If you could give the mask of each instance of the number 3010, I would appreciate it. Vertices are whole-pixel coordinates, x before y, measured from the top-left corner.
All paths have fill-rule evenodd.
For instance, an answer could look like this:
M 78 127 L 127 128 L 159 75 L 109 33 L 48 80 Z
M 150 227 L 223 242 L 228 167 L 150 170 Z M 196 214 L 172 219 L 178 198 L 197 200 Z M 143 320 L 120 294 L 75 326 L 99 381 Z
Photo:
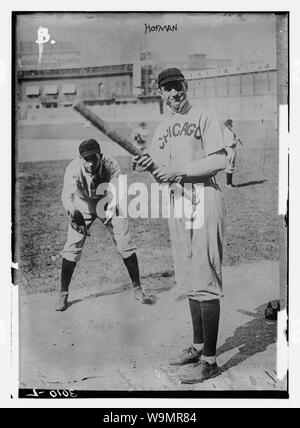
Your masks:
M 57 398 L 61 397 L 68 398 L 75 398 L 76 396 L 76 395 L 71 388 L 70 390 L 51 390 L 50 392 L 50 396 L 53 398 Z

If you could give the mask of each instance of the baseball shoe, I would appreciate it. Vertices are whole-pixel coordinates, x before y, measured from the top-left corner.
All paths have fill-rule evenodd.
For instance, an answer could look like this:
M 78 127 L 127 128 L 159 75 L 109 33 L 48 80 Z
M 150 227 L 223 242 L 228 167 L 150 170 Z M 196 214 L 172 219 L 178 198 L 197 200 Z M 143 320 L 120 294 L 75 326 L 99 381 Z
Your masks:
M 60 292 L 59 295 L 58 301 L 55 310 L 58 311 L 65 311 L 67 309 L 68 305 L 68 292 Z
M 203 350 L 199 351 L 192 346 L 194 345 L 191 345 L 191 346 L 185 349 L 184 349 L 182 353 L 172 360 L 170 361 L 170 365 L 179 366 L 188 364 L 198 362 L 200 357 L 201 357 L 202 351 Z
M 227 187 L 229 188 L 233 188 L 236 187 L 232 184 L 228 184 Z
M 220 374 L 220 370 L 216 363 L 210 364 L 203 360 L 200 360 L 198 364 L 195 364 L 187 374 L 180 377 L 181 383 L 190 384 L 201 383 L 206 380 L 213 378 L 219 375 Z
M 134 298 L 141 303 L 146 304 L 150 304 L 155 303 L 155 300 L 151 297 L 145 294 L 145 293 L 142 287 L 140 286 L 134 286 L 133 289 Z

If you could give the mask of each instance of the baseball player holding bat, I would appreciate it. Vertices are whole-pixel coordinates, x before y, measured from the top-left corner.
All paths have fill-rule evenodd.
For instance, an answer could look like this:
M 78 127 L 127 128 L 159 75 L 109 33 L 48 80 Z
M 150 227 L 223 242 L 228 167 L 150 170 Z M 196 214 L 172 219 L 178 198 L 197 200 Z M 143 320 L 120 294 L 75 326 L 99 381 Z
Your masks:
M 140 169 L 154 168 L 152 162 L 158 165 L 152 173 L 161 183 L 172 183 L 175 177 L 180 178 L 180 184 L 189 183 L 203 185 L 203 198 L 197 201 L 197 204 L 203 204 L 204 216 L 202 228 L 187 230 L 181 218 L 169 218 L 169 229 L 172 246 L 176 281 L 180 288 L 184 289 L 189 301 L 189 306 L 193 327 L 193 343 L 179 355 L 169 362 L 173 365 L 188 365 L 186 374 L 181 377 L 182 383 L 197 383 L 218 375 L 219 371 L 216 361 L 216 349 L 220 311 L 220 300 L 223 296 L 222 279 L 222 249 L 224 229 L 224 214 L 221 193 L 215 178 L 217 172 L 226 169 L 226 154 L 221 126 L 215 115 L 207 112 L 199 106 L 191 104 L 187 96 L 188 84 L 180 70 L 176 68 L 170 68 L 161 72 L 158 77 L 158 85 L 161 96 L 172 112 L 172 117 L 167 119 L 160 124 L 154 135 L 150 151 L 151 157 L 143 156 L 137 163 Z M 175 203 L 171 193 L 171 205 Z
M 152 303 L 151 299 L 145 293 L 140 282 L 139 268 L 136 253 L 136 248 L 132 242 L 129 234 L 127 218 L 113 215 L 114 211 L 108 209 L 110 204 L 107 202 L 104 213 L 97 209 L 99 201 L 105 196 L 109 202 L 109 190 L 99 193 L 97 188 L 103 184 L 110 184 L 116 186 L 121 167 L 114 159 L 104 156 L 97 141 L 93 139 L 89 139 L 82 142 L 79 146 L 78 156 L 67 166 L 65 174 L 62 195 L 62 202 L 67 214 L 69 221 L 67 240 L 61 253 L 63 257 L 61 272 L 61 286 L 58 303 L 56 307 L 57 312 L 67 310 L 68 302 L 69 286 L 76 264 L 81 258 L 82 250 L 92 224 L 98 216 L 110 233 L 119 253 L 122 257 L 131 279 L 135 298 L 142 303 Z

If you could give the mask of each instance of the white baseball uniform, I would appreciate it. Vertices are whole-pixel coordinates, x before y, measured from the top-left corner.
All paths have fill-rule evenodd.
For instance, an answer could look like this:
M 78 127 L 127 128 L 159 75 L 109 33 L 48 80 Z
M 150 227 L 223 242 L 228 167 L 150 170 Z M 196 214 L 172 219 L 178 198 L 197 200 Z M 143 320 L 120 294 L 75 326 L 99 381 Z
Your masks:
M 236 154 L 237 138 L 235 134 L 227 128 L 227 126 L 223 124 L 222 128 L 223 132 L 224 143 L 226 152 L 227 152 L 227 162 L 225 172 L 228 173 L 232 174 L 234 170 L 235 166 Z
M 82 213 L 88 230 L 97 216 L 97 204 L 104 195 L 97 194 L 97 187 L 103 183 L 109 183 L 118 177 L 121 171 L 118 163 L 113 159 L 106 156 L 103 156 L 99 170 L 96 174 L 91 174 L 86 171 L 80 158 L 79 157 L 70 162 L 66 169 L 62 194 L 62 203 L 67 212 L 70 206 L 75 206 Z M 119 217 L 113 217 L 106 225 L 107 228 L 116 246 L 118 251 L 123 258 L 127 258 L 137 251 L 131 240 L 128 228 L 128 222 L 127 218 Z M 80 260 L 86 237 L 75 230 L 74 230 L 69 223 L 67 241 L 61 253 L 65 259 L 76 262 Z M 103 223 L 106 218 L 99 218 Z
M 191 298 L 199 301 L 216 299 L 223 296 L 222 281 L 222 246 L 224 230 L 224 210 L 221 197 L 221 192 L 214 177 L 208 177 L 203 180 L 194 180 L 193 184 L 202 183 L 204 187 L 202 200 L 197 200 L 196 204 L 202 204 L 204 215 L 204 222 L 201 228 L 193 229 L 186 229 L 186 218 L 169 218 L 169 228 L 172 245 L 175 273 L 177 284 Z M 199 106 L 189 106 L 187 110 L 181 113 L 173 113 L 171 117 L 167 119 L 160 124 L 154 135 L 151 150 L 151 155 L 154 161 L 160 165 L 169 167 L 176 171 L 186 170 L 189 164 L 224 149 L 223 135 L 219 121 L 213 114 L 208 114 Z M 171 195 L 171 206 L 175 204 Z

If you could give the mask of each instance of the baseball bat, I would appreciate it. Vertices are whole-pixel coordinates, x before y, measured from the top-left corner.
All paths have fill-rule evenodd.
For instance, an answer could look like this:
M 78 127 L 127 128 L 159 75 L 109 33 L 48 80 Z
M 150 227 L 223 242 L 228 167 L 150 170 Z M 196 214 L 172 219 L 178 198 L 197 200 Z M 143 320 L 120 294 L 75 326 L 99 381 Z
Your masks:
M 77 111 L 84 117 L 88 120 L 98 129 L 102 132 L 108 137 L 119 145 L 132 155 L 141 157 L 145 154 L 136 147 L 128 140 L 122 137 L 116 132 L 103 120 L 97 115 L 93 112 L 81 102 L 78 102 L 72 107 Z M 152 174 L 159 166 L 153 162 L 147 169 Z M 184 196 L 190 200 L 192 200 L 192 195 L 183 187 Z
M 139 157 L 143 156 L 143 152 L 136 147 L 127 139 L 122 137 L 116 132 L 103 120 L 81 102 L 77 102 L 73 108 L 94 125 L 98 129 L 101 131 L 108 137 L 115 142 L 129 153 L 135 156 L 139 156 Z M 151 168 L 150 172 L 154 171 L 157 167 L 154 163 Z

